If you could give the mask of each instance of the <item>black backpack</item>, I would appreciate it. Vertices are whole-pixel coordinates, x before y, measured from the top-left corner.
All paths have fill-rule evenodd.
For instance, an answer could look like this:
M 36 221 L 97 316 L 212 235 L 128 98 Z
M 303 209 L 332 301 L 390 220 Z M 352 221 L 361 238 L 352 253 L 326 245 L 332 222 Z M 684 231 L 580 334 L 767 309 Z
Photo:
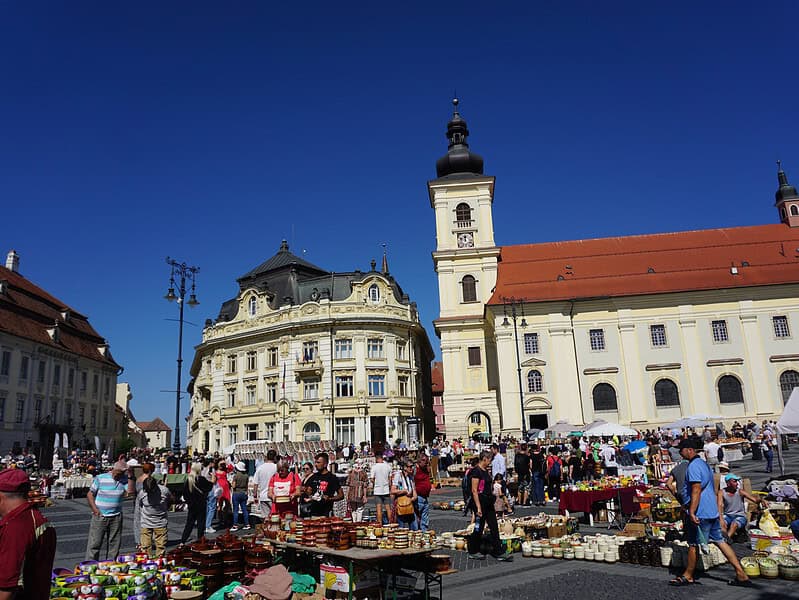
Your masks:
M 472 467 L 466 471 L 462 479 L 461 488 L 462 488 L 463 500 L 468 504 L 471 499 L 471 476 L 470 478 L 471 470 L 475 467 Z

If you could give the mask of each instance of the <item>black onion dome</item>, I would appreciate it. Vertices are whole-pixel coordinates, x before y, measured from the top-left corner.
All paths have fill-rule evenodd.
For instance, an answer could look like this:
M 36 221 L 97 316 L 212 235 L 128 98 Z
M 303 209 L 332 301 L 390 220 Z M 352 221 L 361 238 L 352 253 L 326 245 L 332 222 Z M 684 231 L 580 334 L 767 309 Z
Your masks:
M 788 183 L 787 177 L 781 166 L 781 162 L 778 160 L 778 177 L 779 187 L 775 195 L 777 205 L 784 200 L 799 198 L 796 187 Z
M 479 155 L 470 151 L 467 141 L 469 133 L 466 122 L 459 114 L 457 108 L 459 102 L 456 97 L 453 101 L 453 115 L 447 126 L 447 136 L 449 143 L 447 154 L 436 161 L 436 171 L 439 178 L 448 177 L 475 176 L 483 174 L 483 158 Z

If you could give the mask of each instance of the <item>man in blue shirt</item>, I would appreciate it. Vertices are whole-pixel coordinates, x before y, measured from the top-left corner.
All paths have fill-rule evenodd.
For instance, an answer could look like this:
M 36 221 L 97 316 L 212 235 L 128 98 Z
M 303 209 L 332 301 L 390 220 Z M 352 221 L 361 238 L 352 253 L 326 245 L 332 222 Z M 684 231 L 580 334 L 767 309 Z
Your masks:
M 94 480 L 87 495 L 87 500 L 92 511 L 92 515 L 87 542 L 86 560 L 98 560 L 103 539 L 107 534 L 108 538 L 108 558 L 114 559 L 119 553 L 121 545 L 123 516 L 122 515 L 122 501 L 127 489 L 127 479 L 125 475 L 129 465 L 121 459 L 113 465 L 110 472 L 98 475 Z
M 672 579 L 669 584 L 678 586 L 695 584 L 694 574 L 698 557 L 699 546 L 706 547 L 708 543 L 715 543 L 736 571 L 736 577 L 729 581 L 729 585 L 748 586 L 753 585 L 744 571 L 733 550 L 724 540 L 721 528 L 721 518 L 718 509 L 717 493 L 713 472 L 709 465 L 699 457 L 697 450 L 702 441 L 686 438 L 681 441 L 679 446 L 681 458 L 689 461 L 682 494 L 685 514 L 685 535 L 689 545 L 686 567 L 682 575 Z

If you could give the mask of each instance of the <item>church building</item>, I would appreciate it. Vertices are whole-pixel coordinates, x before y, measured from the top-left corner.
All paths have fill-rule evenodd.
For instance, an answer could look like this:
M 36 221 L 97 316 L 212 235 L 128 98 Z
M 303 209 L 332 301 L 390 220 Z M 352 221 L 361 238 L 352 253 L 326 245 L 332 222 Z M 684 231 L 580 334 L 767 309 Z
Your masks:
M 433 258 L 439 286 L 440 314 L 433 324 L 441 341 L 444 381 L 443 403 L 448 437 L 484 432 L 517 435 L 564 420 L 577 426 L 601 419 L 646 429 L 689 415 L 703 414 L 730 420 L 775 418 L 799 380 L 799 346 L 793 336 L 799 333 L 799 195 L 779 166 L 774 224 L 507 246 L 495 244 L 493 219 L 494 177 L 484 174 L 483 159 L 469 149 L 467 124 L 456 107 L 447 127 L 448 152 L 436 162 L 437 178 L 428 182 L 429 199 L 435 215 L 437 243 Z

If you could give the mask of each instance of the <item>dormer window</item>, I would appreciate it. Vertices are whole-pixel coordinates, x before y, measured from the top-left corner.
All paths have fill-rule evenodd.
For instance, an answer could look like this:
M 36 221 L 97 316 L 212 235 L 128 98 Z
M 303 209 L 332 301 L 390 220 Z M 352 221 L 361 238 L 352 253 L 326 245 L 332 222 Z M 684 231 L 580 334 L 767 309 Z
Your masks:
M 374 284 L 369 287 L 368 292 L 368 297 L 370 303 L 377 304 L 380 300 L 380 292 L 378 284 Z
M 248 305 L 248 313 L 250 317 L 254 317 L 256 315 L 257 311 L 257 300 L 254 296 L 249 298 Z
M 799 206 L 795 204 L 790 206 L 790 214 L 793 216 L 799 216 Z

